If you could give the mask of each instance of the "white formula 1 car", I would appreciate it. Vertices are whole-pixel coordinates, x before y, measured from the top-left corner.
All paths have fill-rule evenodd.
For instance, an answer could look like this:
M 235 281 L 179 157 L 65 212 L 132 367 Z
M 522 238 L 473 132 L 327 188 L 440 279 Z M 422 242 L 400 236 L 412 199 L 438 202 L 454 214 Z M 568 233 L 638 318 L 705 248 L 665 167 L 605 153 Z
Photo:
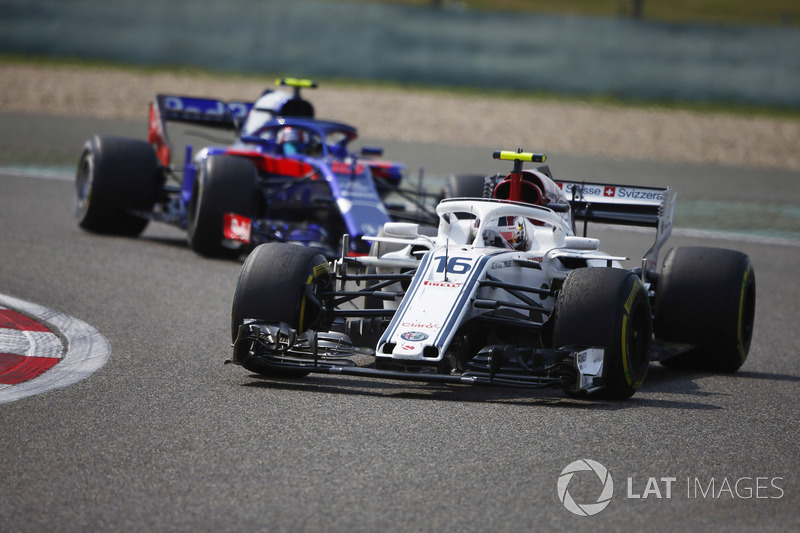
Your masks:
M 642 385 L 652 359 L 671 365 L 734 373 L 746 359 L 752 335 L 755 310 L 755 276 L 747 255 L 726 249 L 685 247 L 670 250 L 658 272 L 658 254 L 671 232 L 676 193 L 670 189 L 553 180 L 547 165 L 523 170 L 523 162 L 544 163 L 543 154 L 497 151 L 493 157 L 514 162 L 512 173 L 481 178 L 485 198 L 452 198 L 437 206 L 438 232 L 410 223 L 389 223 L 374 237 L 370 256 L 340 258 L 331 262 L 313 248 L 279 243 L 262 244 L 249 255 L 238 278 L 232 309 L 233 362 L 265 376 L 291 378 L 314 373 L 338 374 L 445 383 L 561 388 L 569 394 L 594 394 L 613 399 L 629 398 Z M 641 267 L 629 270 L 620 267 L 624 259 L 600 251 L 598 240 L 575 234 L 575 220 L 591 221 L 653 227 L 656 243 L 643 255 Z M 474 183 L 462 188 L 476 190 Z

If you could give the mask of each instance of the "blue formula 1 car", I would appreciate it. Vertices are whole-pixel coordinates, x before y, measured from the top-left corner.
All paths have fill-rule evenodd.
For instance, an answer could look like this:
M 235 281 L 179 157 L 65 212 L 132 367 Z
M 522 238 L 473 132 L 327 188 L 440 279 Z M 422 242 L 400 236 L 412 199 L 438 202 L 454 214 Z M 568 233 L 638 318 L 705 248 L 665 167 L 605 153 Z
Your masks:
M 312 246 L 331 257 L 341 254 L 341 235 L 375 235 L 386 222 L 401 220 L 431 223 L 437 217 L 423 205 L 428 195 L 421 191 L 400 188 L 406 170 L 402 164 L 377 159 L 383 154 L 380 148 L 364 148 L 356 154 L 348 148 L 357 137 L 357 129 L 347 124 L 315 119 L 313 105 L 302 97 L 299 89 L 317 86 L 308 80 L 284 79 L 278 83 L 293 88 L 293 94 L 267 89 L 255 103 L 180 96 L 159 95 L 150 107 L 148 141 L 114 137 L 95 136 L 85 144 L 76 172 L 78 225 L 89 232 L 134 236 L 141 234 L 152 219 L 187 229 L 189 246 L 202 256 L 235 257 L 259 244 L 269 242 L 286 242 Z M 193 154 L 193 147 L 187 144 L 183 166 L 179 169 L 171 165 L 172 145 L 167 133 L 168 121 L 235 131 L 238 140 L 226 146 L 204 147 Z M 368 253 L 369 243 L 352 238 L 348 255 Z M 390 205 L 386 200 L 392 192 L 399 201 Z

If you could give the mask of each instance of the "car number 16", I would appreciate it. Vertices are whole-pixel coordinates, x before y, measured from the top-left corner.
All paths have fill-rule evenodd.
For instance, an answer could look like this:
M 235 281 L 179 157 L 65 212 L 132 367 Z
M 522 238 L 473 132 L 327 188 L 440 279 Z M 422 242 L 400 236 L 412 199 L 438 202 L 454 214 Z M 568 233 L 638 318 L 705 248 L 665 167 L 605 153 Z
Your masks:
M 438 261 L 438 264 L 436 268 L 436 272 L 439 273 L 446 271 L 453 274 L 463 274 L 467 272 L 471 269 L 471 263 L 469 258 L 463 257 L 451 257 L 441 256 L 434 259 L 434 261 Z

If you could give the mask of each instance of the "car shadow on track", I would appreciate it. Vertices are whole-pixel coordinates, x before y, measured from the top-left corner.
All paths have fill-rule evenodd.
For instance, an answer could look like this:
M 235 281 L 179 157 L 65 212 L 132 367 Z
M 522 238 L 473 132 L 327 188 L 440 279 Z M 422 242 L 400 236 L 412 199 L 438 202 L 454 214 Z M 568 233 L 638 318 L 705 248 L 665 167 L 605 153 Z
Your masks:
M 658 364 L 651 364 L 644 382 L 639 393 L 645 392 L 689 395 L 694 396 L 705 397 L 720 396 L 720 393 L 705 391 L 695 382 L 701 378 L 716 375 L 712 373 L 696 371 L 667 368 Z
M 713 399 L 728 397 L 735 394 L 731 392 L 721 392 L 713 390 L 706 390 L 697 382 L 702 379 L 714 377 L 727 380 L 762 380 L 780 382 L 800 382 L 800 376 L 785 374 L 769 373 L 750 371 L 740 371 L 730 374 L 666 368 L 658 364 L 652 364 L 649 369 L 644 383 L 634 398 L 646 398 L 648 394 L 663 395 L 683 395 L 693 397 Z M 654 398 L 646 400 L 653 404 L 662 401 Z M 708 408 L 715 409 L 724 409 L 724 407 L 709 405 Z
M 189 247 L 185 237 L 176 237 L 154 236 L 144 236 L 140 238 L 145 241 L 163 245 L 171 246 L 188 250 Z
M 756 379 L 772 381 L 800 382 L 800 376 L 785 374 L 770 373 L 741 370 L 731 374 L 667 368 L 657 364 L 651 364 L 642 390 L 673 393 L 707 395 L 705 396 L 719 395 L 719 393 L 702 391 L 695 381 L 702 378 L 717 376 L 730 379 Z
M 317 375 L 296 380 L 269 378 L 251 373 L 252 381 L 245 383 L 244 387 L 275 389 L 308 393 L 336 394 L 386 398 L 413 399 L 428 401 L 471 403 L 485 403 L 527 406 L 558 407 L 572 409 L 583 409 L 616 411 L 621 409 L 649 407 L 697 410 L 713 410 L 722 408 L 711 404 L 651 398 L 638 394 L 625 401 L 615 401 L 592 397 L 572 397 L 556 389 L 533 389 L 481 386 L 429 384 L 373 379 L 362 379 L 350 376 L 329 376 Z M 682 391 L 676 391 L 680 394 L 687 394 Z
M 229 257 L 204 257 L 191 251 L 185 236 L 179 237 L 145 235 L 140 239 L 158 245 L 186 250 L 186 252 L 197 258 L 213 260 L 227 261 L 237 263 L 243 263 L 247 256 L 247 252 L 243 252 L 240 254 Z

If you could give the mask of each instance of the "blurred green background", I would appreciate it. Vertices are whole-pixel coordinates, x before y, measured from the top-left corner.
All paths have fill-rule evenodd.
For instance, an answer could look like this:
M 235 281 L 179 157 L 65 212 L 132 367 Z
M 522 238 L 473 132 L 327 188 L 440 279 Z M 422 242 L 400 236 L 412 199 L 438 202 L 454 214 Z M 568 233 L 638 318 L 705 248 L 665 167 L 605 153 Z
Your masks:
M 800 25 L 800 2 L 793 0 L 752 1 L 748 0 L 351 0 L 363 3 L 402 4 L 449 9 L 471 9 L 489 11 L 505 11 L 614 17 L 628 17 L 671 22 L 756 25 Z
M 400 1 L 264 0 L 120 0 L 104 3 L 93 0 L 1 0 L 0 5 L 0 53 L 41 57 L 108 61 L 143 66 L 178 66 L 227 72 L 282 73 L 325 79 L 341 79 L 420 86 L 608 97 L 621 100 L 690 103 L 720 103 L 800 110 L 800 29 L 797 25 L 800 2 L 783 0 L 769 2 L 632 0 L 498 1 L 414 0 Z

